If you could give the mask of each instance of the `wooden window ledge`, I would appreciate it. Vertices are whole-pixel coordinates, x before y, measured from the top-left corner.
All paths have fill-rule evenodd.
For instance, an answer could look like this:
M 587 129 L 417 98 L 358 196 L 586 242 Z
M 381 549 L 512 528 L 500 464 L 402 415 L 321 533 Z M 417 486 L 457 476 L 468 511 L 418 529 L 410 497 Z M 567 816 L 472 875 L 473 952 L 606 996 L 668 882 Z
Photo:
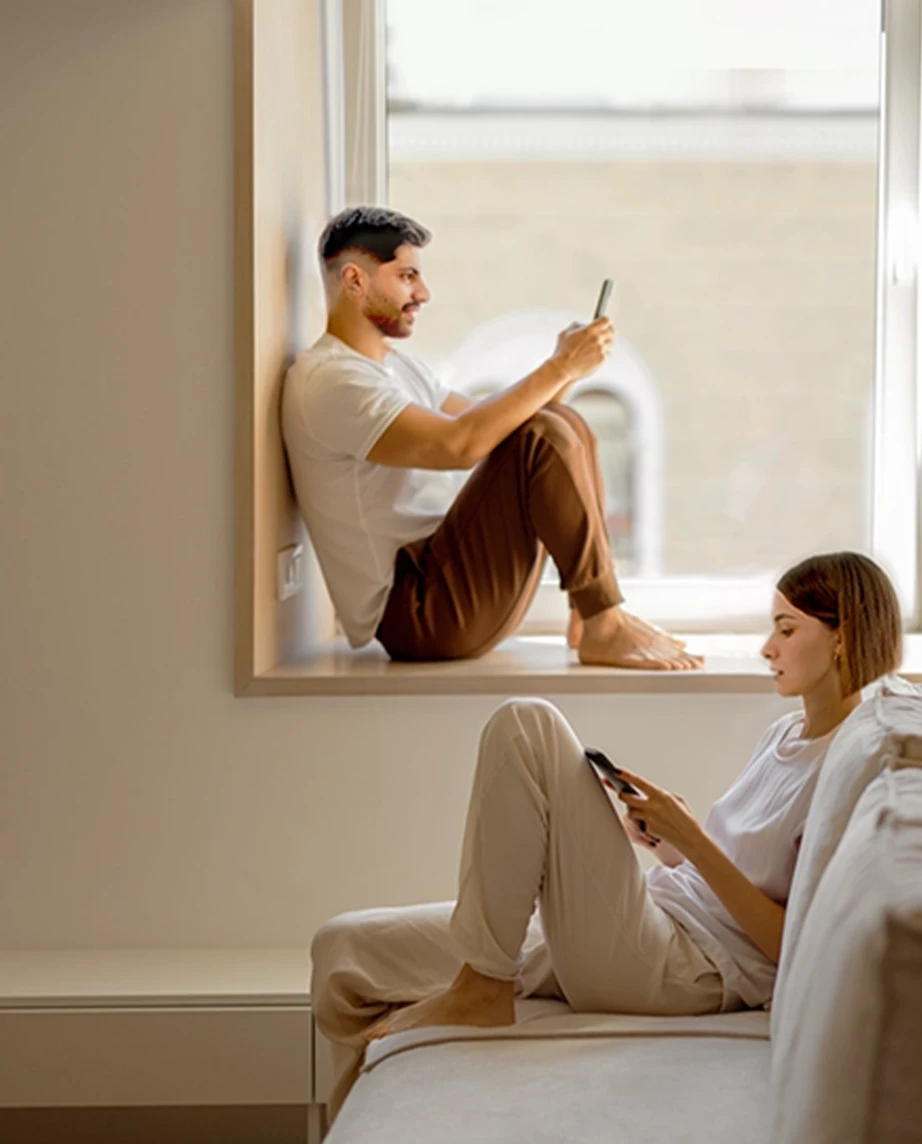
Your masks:
M 377 643 L 355 652 L 342 640 L 320 646 L 306 659 L 283 664 L 254 678 L 244 694 L 249 697 L 294 696 L 441 695 L 493 694 L 498 695 L 633 694 L 741 694 L 772 694 L 773 681 L 759 654 L 763 635 L 714 635 L 687 636 L 689 650 L 707 657 L 702 670 L 669 672 L 621 670 L 581 665 L 560 636 L 517 636 L 502 643 L 492 652 L 480 659 L 414 664 L 392 663 Z M 922 683 L 922 633 L 906 636 L 904 666 L 899 674 L 916 683 Z

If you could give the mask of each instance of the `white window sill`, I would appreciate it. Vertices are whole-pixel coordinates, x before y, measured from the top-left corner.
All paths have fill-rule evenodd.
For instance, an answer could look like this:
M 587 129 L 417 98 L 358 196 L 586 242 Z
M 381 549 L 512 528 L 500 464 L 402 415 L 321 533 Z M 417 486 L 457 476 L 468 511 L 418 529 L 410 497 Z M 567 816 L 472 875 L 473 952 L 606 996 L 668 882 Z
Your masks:
M 306 659 L 278 666 L 254 679 L 244 694 L 249 697 L 290 696 L 441 695 L 508 694 L 525 695 L 644 693 L 771 694 L 775 687 L 759 651 L 764 635 L 724 635 L 688 635 L 688 650 L 706 655 L 704 668 L 694 671 L 632 671 L 580 665 L 561 636 L 517 636 L 506 641 L 488 655 L 478 659 L 435 663 L 401 664 L 391 662 L 377 643 L 355 652 L 341 639 L 322 646 Z M 922 683 L 922 633 L 905 638 L 905 659 L 900 674 L 916 683 Z

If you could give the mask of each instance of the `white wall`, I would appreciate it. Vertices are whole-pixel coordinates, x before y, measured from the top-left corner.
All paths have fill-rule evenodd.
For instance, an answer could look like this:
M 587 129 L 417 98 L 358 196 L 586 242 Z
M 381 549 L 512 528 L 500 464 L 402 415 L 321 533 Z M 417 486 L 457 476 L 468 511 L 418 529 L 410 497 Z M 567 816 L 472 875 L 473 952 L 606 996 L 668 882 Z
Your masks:
M 0 376 L 3 406 L 0 461 L 0 947 L 304 945 L 323 918 L 338 909 L 450 895 L 478 728 L 495 704 L 491 698 L 252 701 L 232 699 L 232 240 L 231 5 L 224 0 L 30 0 L 0 0 Z M 732 774 L 779 703 L 767 697 L 606 698 L 570 699 L 564 707 L 584 736 L 681 790 L 702 810 Z

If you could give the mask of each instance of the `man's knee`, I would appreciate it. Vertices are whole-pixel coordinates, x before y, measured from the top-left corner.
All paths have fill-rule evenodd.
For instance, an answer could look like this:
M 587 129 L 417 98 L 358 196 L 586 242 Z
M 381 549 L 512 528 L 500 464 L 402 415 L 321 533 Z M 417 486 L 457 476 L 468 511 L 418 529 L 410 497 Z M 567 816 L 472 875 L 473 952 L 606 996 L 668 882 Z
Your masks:
M 519 427 L 516 433 L 532 440 L 536 439 L 548 442 L 557 452 L 564 453 L 582 450 L 587 446 L 581 434 L 563 417 L 548 409 L 541 409 Z
M 554 403 L 546 407 L 543 411 L 566 421 L 584 442 L 588 443 L 594 439 L 593 431 L 582 415 L 572 406 L 561 403 Z

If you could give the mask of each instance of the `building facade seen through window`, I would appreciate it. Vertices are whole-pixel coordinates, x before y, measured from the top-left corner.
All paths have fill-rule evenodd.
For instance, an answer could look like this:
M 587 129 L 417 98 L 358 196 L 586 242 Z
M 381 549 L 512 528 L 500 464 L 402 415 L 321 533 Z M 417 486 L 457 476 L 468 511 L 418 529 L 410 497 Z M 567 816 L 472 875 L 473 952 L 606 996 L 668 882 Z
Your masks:
M 453 370 L 479 332 L 525 315 L 544 315 L 546 344 L 529 360 L 483 362 L 479 385 L 513 382 L 540 363 L 558 329 L 574 319 L 588 320 L 603 276 L 619 284 L 614 321 L 631 360 L 641 363 L 649 392 L 640 400 L 620 384 L 616 362 L 571 398 L 596 431 L 606 486 L 606 515 L 621 573 L 673 577 L 765 576 L 812 550 L 868 546 L 869 445 L 874 366 L 879 11 L 873 0 L 846 0 L 836 6 L 837 36 L 830 36 L 828 17 L 791 3 L 721 5 L 721 21 L 679 0 L 656 0 L 648 5 L 580 0 L 539 19 L 515 20 L 521 2 L 459 3 L 449 9 L 416 0 L 388 0 L 389 203 L 425 223 L 435 234 L 423 264 L 434 298 L 421 316 L 411 349 L 436 367 Z M 661 28 L 682 25 L 681 60 L 666 59 Z M 559 63 L 551 75 L 537 64 L 551 52 Z

